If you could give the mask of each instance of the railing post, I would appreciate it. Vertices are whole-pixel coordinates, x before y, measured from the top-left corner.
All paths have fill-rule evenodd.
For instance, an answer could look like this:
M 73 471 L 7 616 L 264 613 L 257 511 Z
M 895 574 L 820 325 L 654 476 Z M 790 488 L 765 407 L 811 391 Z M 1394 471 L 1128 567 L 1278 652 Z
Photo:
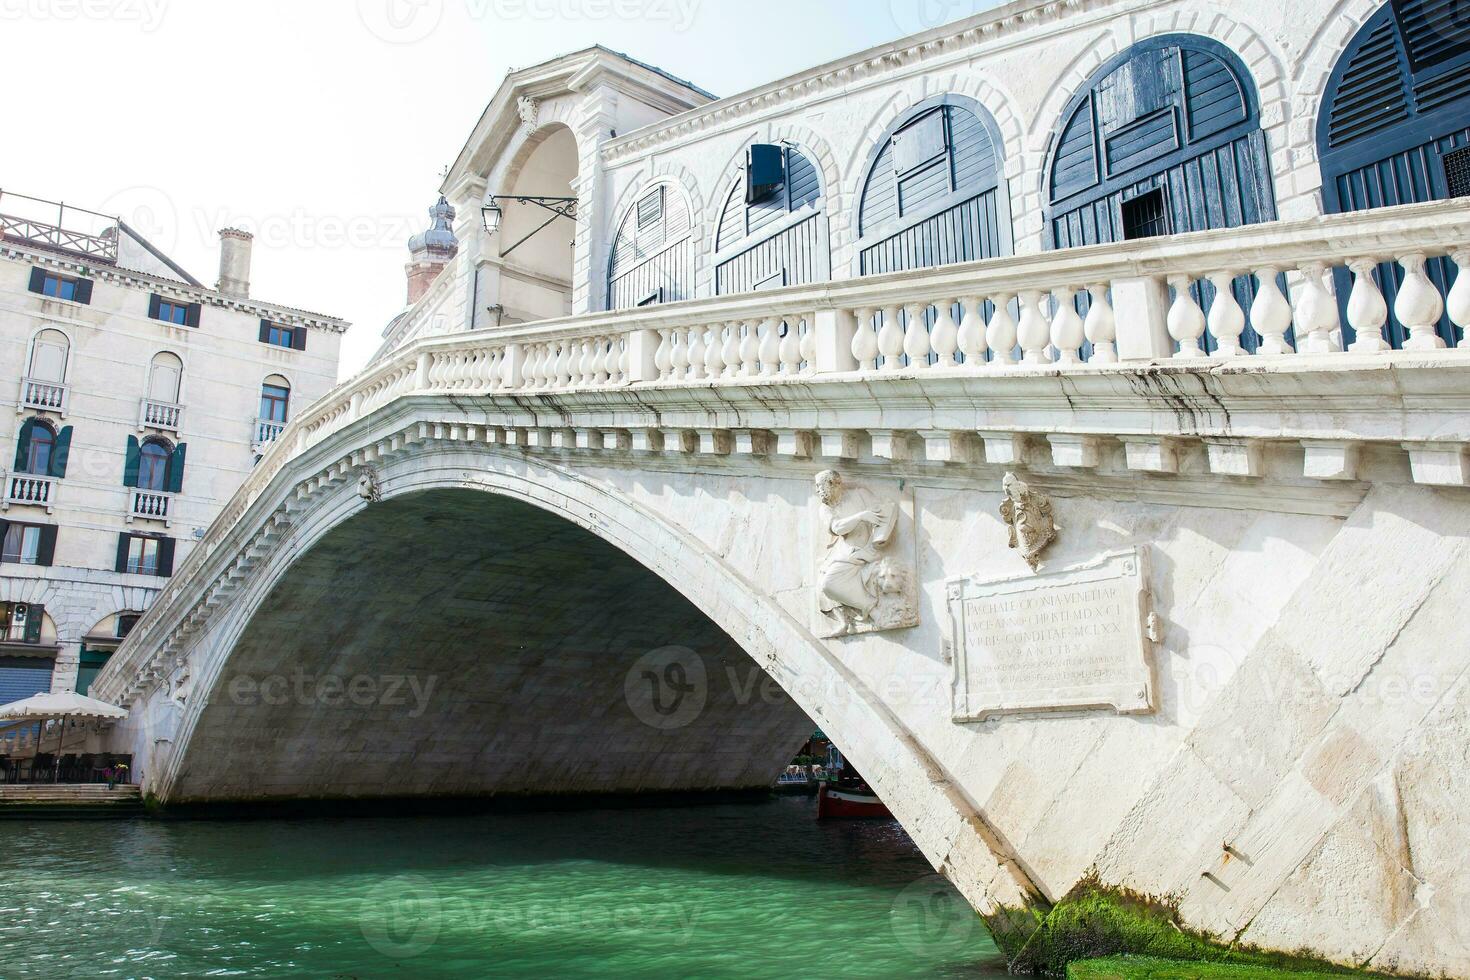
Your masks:
M 509 389 L 519 389 L 525 381 L 524 374 L 526 359 L 526 351 L 524 345 L 517 343 L 513 343 L 506 346 L 501 368 L 503 372 L 504 386 Z
M 426 390 L 429 386 L 430 353 L 423 351 L 418 354 L 415 373 L 415 390 Z
M 659 373 L 656 361 L 656 356 L 661 340 L 660 332 L 650 329 L 642 329 L 634 331 L 627 335 L 629 358 L 628 381 L 632 383 L 647 383 L 657 381 Z
M 811 324 L 815 346 L 815 371 L 821 374 L 852 372 L 858 370 L 858 363 L 852 352 L 852 343 L 856 328 L 856 319 L 851 311 L 842 309 L 823 309 L 817 311 Z
M 1112 305 L 1116 327 L 1116 343 L 1119 360 L 1127 361 L 1159 360 L 1172 358 L 1174 347 L 1168 328 L 1167 319 L 1170 304 L 1167 288 L 1161 279 L 1153 277 L 1117 280 L 1112 283 Z

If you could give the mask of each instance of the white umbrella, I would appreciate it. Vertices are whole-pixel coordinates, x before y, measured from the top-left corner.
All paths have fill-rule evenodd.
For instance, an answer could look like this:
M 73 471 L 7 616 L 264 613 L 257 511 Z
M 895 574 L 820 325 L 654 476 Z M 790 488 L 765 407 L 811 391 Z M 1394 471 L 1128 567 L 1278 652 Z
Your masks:
M 0 706 L 0 721 L 66 719 L 101 719 L 120 720 L 129 716 L 126 709 L 72 692 L 48 693 L 38 694 L 23 700 Z M 60 751 L 65 726 L 58 739 L 57 750 Z
M 11 720 L 74 718 L 124 719 L 129 716 L 126 709 L 72 692 L 40 693 L 23 700 L 0 706 L 0 721 Z

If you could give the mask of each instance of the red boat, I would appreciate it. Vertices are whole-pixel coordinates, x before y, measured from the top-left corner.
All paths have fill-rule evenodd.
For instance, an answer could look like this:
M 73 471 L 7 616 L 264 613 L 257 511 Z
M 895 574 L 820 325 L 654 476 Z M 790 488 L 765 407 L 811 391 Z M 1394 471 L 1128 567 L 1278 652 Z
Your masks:
M 859 773 L 832 746 L 829 756 L 828 779 L 821 784 L 818 793 L 818 819 L 892 819 L 892 814 Z

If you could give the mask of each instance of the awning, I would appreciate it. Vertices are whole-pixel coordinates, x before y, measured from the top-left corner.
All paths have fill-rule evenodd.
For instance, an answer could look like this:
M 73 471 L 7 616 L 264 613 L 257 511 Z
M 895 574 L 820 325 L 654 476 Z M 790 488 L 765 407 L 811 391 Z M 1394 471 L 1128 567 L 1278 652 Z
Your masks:
M 129 716 L 126 709 L 72 692 L 52 693 L 48 692 L 38 694 L 20 701 L 0 706 L 0 721 L 57 719 L 68 718 L 124 719 Z

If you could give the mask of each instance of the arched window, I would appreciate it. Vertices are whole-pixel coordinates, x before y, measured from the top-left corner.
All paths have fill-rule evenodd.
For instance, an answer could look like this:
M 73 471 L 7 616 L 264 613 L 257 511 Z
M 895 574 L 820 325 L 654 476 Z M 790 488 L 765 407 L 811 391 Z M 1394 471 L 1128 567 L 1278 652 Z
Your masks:
M 1391 0 L 1368 20 L 1345 49 L 1331 74 L 1319 112 L 1317 137 L 1323 180 L 1323 203 L 1328 213 L 1470 196 L 1470 19 L 1461 0 Z M 1395 265 L 1379 265 L 1377 279 L 1392 312 L 1403 270 Z M 1426 272 L 1443 294 L 1454 279 L 1451 264 L 1442 258 L 1427 262 Z M 1385 337 L 1394 348 L 1403 346 L 1405 329 L 1391 315 Z M 1457 343 L 1457 332 L 1447 315 L 1440 323 L 1440 333 L 1450 347 Z M 1349 297 L 1352 283 L 1346 270 L 1336 271 L 1338 297 Z M 1344 319 L 1344 340 L 1351 344 L 1355 335 Z
M 627 211 L 615 236 L 609 265 L 608 308 L 612 310 L 654 305 L 693 298 L 693 240 L 690 208 L 681 191 L 671 184 L 661 183 L 644 192 Z
M 937 266 L 1010 254 L 1012 246 L 1008 195 L 1000 179 L 1001 139 L 992 117 L 978 102 L 951 94 L 925 100 L 892 123 L 874 149 L 858 209 L 859 274 L 866 275 Z
M 283 424 L 288 421 L 290 386 L 288 381 L 280 375 L 272 375 L 262 383 L 259 420 Z
M 747 147 L 745 162 L 728 190 L 716 233 L 715 292 L 722 295 L 830 280 L 830 254 L 823 212 L 823 196 L 818 170 L 808 158 L 791 144 L 757 144 Z
M 137 488 L 157 492 L 166 492 L 171 486 L 169 469 L 173 450 L 171 446 L 161 439 L 150 437 L 142 442 L 139 453 Z
M 48 328 L 42 330 L 37 334 L 33 343 L 28 377 L 35 380 L 58 384 L 64 384 L 69 353 L 69 341 L 66 335 L 58 330 Z
M 182 373 L 182 362 L 177 356 L 165 350 L 154 355 L 150 368 L 148 391 L 149 399 L 157 402 L 178 403 L 180 397 Z
M 47 421 L 39 418 L 29 418 L 22 425 L 18 439 L 15 466 L 17 472 L 35 475 L 60 475 L 54 471 L 64 462 L 58 455 L 58 434 Z
M 1070 101 L 1053 136 L 1046 172 L 1049 246 L 1063 248 L 1271 221 L 1276 215 L 1265 136 L 1261 129 L 1256 91 L 1237 55 L 1216 41 L 1194 35 L 1168 35 L 1138 43 L 1106 63 Z

